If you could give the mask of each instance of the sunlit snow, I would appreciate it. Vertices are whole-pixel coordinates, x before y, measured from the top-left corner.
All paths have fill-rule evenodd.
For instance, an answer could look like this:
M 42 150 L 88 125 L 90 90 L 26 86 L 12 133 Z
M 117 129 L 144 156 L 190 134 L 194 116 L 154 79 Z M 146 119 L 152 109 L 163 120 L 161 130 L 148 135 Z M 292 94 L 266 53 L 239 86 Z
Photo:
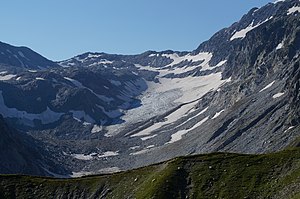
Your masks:
M 278 93 L 274 95 L 271 97 L 275 99 L 280 97 L 284 95 L 286 93 Z
M 39 77 L 34 78 L 37 80 L 42 80 L 42 81 L 46 79 Z
M 299 6 L 295 6 L 291 8 L 288 10 L 287 16 L 288 15 L 292 14 L 296 12 L 300 12 L 300 7 Z
M 108 157 L 115 156 L 119 155 L 118 151 L 107 151 L 103 153 L 98 155 L 99 158 L 103 158 Z
M 247 33 L 261 25 L 269 20 L 273 18 L 274 17 L 271 17 L 267 19 L 266 20 L 255 25 L 253 23 L 255 22 L 253 22 L 247 27 L 241 30 L 234 33 L 230 39 L 230 41 L 234 40 L 235 39 L 241 39 L 239 38 L 243 39 L 246 35 Z
M 87 155 L 83 154 L 71 154 L 71 156 L 77 159 L 82 160 L 87 160 L 85 161 L 89 160 L 92 160 L 94 158 L 91 154 Z
M 259 91 L 260 92 L 261 92 L 271 87 L 275 82 L 274 80 L 273 82 L 272 82 Z
M 210 118 L 208 117 L 207 117 L 203 119 L 197 123 L 192 127 L 189 129 L 181 130 L 171 135 L 171 140 L 166 143 L 167 144 L 173 143 L 178 141 L 182 139 L 182 136 L 195 129 L 199 127 L 200 126 Z
M 225 111 L 226 110 L 222 110 L 218 112 L 211 118 L 214 119 L 221 115 L 221 113 Z
M 107 127 L 108 132 L 104 135 L 108 137 L 113 136 L 117 134 L 122 130 L 124 126 L 149 119 L 154 116 L 162 114 L 181 104 L 191 102 L 200 98 L 208 92 L 217 89 L 222 85 L 230 81 L 230 78 L 222 81 L 221 76 L 222 78 L 221 72 L 203 76 L 199 76 L 193 77 L 189 76 L 184 78 L 160 78 L 160 83 L 148 82 L 148 90 L 140 97 L 142 106 L 127 111 L 125 115 L 121 117 L 125 122 L 119 125 L 114 125 Z M 164 125 L 169 124 L 175 121 L 195 106 L 190 104 L 182 106 L 178 111 L 176 111 L 167 117 L 165 122 L 156 123 L 148 128 L 138 133 L 132 136 L 146 136 L 151 134 L 155 130 L 156 130 Z M 183 111 L 179 114 L 178 113 L 179 111 Z M 175 117 L 171 117 L 175 114 Z
M 283 40 L 282 42 L 277 45 L 276 50 L 278 50 L 282 48 L 284 44 Z
M 157 136 L 157 134 L 154 134 L 154 135 L 143 137 L 140 139 L 144 141 L 147 140 L 151 139 Z
M 102 130 L 102 126 L 96 125 L 95 124 L 91 130 L 91 133 L 96 133 L 101 131 Z
M 7 74 L 9 75 L 0 76 L 0 81 L 6 81 L 11 79 L 17 76 L 12 74 Z

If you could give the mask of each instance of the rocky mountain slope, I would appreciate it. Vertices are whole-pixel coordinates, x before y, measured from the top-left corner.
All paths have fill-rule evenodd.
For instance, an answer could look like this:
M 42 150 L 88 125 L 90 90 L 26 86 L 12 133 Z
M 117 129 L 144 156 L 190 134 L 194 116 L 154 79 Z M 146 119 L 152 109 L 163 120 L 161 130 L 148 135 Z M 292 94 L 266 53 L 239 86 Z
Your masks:
M 68 172 L 59 163 L 55 161 L 53 154 L 50 154 L 43 149 L 43 147 L 29 136 L 22 133 L 20 133 L 15 130 L 8 127 L 4 120 L 2 116 L 0 116 L 0 154 L 1 159 L 0 164 L 0 173 L 5 174 L 17 173 L 18 174 L 44 175 L 48 175 L 52 172 L 64 174 Z
M 17 47 L 1 42 L 0 43 L 0 65 L 2 69 L 4 69 L 16 71 L 20 71 L 25 69 L 29 69 L 33 70 L 37 69 L 40 70 L 49 68 L 58 67 L 56 63 L 49 60 L 30 49 L 26 47 Z
M 94 176 L 72 179 L 61 179 L 8 175 L 0 175 L 0 194 L 1 198 L 138 198 L 144 199 L 149 198 L 229 198 L 233 199 L 248 198 L 276 198 L 280 199 L 293 198 L 299 198 L 300 194 L 300 165 L 299 163 L 300 153 L 299 149 L 290 149 L 290 150 L 264 155 L 241 155 L 226 153 L 218 153 L 185 157 L 181 157 L 162 163 L 130 171 L 108 175 Z
M 33 52 L 30 56 L 27 50 L 1 43 L 1 52 L 0 63 L 4 63 L 0 66 L 0 112 L 8 124 L 29 135 L 43 146 L 44 150 L 52 154 L 62 167 L 72 172 L 72 176 L 125 170 L 167 160 L 178 156 L 219 151 L 246 153 L 262 153 L 278 151 L 284 148 L 299 137 L 299 98 L 300 8 L 300 0 L 287 0 L 268 4 L 261 8 L 253 8 L 237 22 L 230 26 L 219 31 L 195 50 L 190 52 L 165 51 L 161 52 L 150 51 L 137 55 L 116 55 L 89 52 L 58 63 L 49 62 Z M 65 176 L 71 174 L 66 171 Z M 49 175 L 55 175 L 52 171 Z

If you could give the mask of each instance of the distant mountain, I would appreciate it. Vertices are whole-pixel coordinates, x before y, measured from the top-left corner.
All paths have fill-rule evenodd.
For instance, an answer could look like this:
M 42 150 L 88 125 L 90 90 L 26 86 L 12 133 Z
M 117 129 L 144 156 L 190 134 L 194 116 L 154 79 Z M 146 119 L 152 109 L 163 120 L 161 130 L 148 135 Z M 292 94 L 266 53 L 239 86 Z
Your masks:
M 181 155 L 205 153 L 219 151 L 245 153 L 264 153 L 282 150 L 299 137 L 300 119 L 299 101 L 300 23 L 300 0 L 287 0 L 268 4 L 261 8 L 253 8 L 237 22 L 221 30 L 193 51 L 189 52 L 164 51 L 162 52 L 148 51 L 138 55 L 118 55 L 88 52 L 57 63 L 52 67 L 35 68 L 10 71 L 7 66 L 1 65 L 0 82 L 0 112 L 8 123 L 22 132 L 26 132 L 40 142 L 44 148 L 51 152 L 60 165 L 73 172 L 73 176 L 111 171 L 125 170 L 167 160 Z M 3 60 L 9 60 L 10 53 L 6 53 Z M 32 58 L 32 65 L 39 66 Z
M 2 69 L 4 68 L 9 69 L 9 67 L 13 67 L 20 70 L 21 69 L 29 69 L 33 70 L 38 69 L 44 69 L 56 67 L 59 67 L 56 63 L 49 60 L 37 53 L 30 49 L 26 47 L 17 47 L 1 42 L 0 43 L 0 64 Z

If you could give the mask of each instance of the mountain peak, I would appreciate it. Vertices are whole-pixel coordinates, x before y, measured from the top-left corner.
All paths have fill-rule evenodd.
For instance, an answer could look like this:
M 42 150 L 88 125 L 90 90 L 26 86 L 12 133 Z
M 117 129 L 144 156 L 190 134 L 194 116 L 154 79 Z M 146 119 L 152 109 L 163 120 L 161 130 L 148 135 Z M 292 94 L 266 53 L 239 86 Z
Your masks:
M 3 65 L 9 66 L 8 68 L 14 67 L 13 68 L 21 70 L 38 69 L 38 70 L 43 69 L 55 67 L 59 67 L 57 64 L 51 61 L 30 49 L 31 48 L 23 47 L 17 47 L 6 43 L 0 42 L 0 64 Z

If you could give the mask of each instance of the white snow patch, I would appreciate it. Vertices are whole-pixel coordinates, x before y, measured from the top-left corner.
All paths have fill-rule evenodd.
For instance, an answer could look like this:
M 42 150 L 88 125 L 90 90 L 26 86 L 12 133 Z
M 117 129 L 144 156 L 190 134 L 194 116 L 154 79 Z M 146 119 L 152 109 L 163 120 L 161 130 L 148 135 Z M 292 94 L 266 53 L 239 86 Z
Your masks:
M 254 27 L 252 22 L 249 26 L 241 30 L 234 33 L 234 34 L 230 39 L 230 41 L 235 40 L 233 39 L 243 38 L 245 37 L 247 33 L 257 27 L 259 26 L 257 25 L 255 26 Z
M 95 62 L 87 66 L 90 66 L 88 67 L 92 66 L 96 66 L 102 64 L 111 64 L 114 62 L 105 59 L 101 59 L 99 62 Z
M 209 116 L 208 116 L 202 120 L 194 125 L 192 128 L 188 129 L 190 131 L 195 129 L 200 126 L 209 119 Z
M 222 60 L 224 61 L 220 61 L 215 67 L 219 67 L 223 65 L 228 61 L 226 60 Z
M 208 117 L 207 117 L 203 119 L 199 122 L 194 125 L 194 126 L 189 129 L 181 130 L 171 135 L 171 140 L 165 144 L 168 144 L 176 142 L 182 139 L 182 136 L 195 129 L 200 126 L 210 118 Z
M 253 25 L 253 22 L 247 27 L 241 30 L 234 33 L 230 39 L 231 42 L 232 40 L 241 38 L 242 40 L 246 35 L 247 33 L 261 25 L 269 20 L 273 18 L 273 16 L 269 18 L 264 21 L 259 23 L 255 25 Z
M 95 124 L 91 130 L 91 133 L 96 133 L 101 131 L 102 130 L 102 126 L 96 125 Z
M 203 76 L 197 76 L 195 77 L 189 76 L 185 78 L 172 78 L 174 79 L 166 78 L 162 78 L 160 79 L 161 85 L 156 88 L 157 92 L 164 92 L 176 89 L 180 89 L 183 93 L 182 97 L 178 98 L 175 102 L 180 102 L 184 103 L 198 99 L 208 92 L 212 90 L 216 90 L 217 89 L 223 84 L 230 81 L 230 79 L 224 80 L 222 80 L 222 74 L 223 73 L 219 72 L 218 73 L 214 73 L 209 75 Z
M 275 82 L 274 80 L 273 82 L 272 82 L 259 91 L 260 92 L 261 92 L 271 87 Z
M 150 145 L 145 148 L 139 151 L 132 153 L 128 154 L 131 155 L 138 155 L 146 153 L 149 151 L 153 150 L 155 147 L 155 145 Z
M 290 130 L 296 127 L 294 126 L 290 126 L 289 128 L 284 131 L 284 133 L 285 133 Z
M 89 53 L 87 57 L 88 58 L 98 58 L 102 56 L 102 54 L 98 55 L 100 54 L 91 54 Z M 86 58 L 85 57 L 85 59 L 86 59 Z
M 0 111 L 3 116 L 7 118 L 17 118 L 27 125 L 32 126 L 34 125 L 33 120 L 39 120 L 43 123 L 41 124 L 47 124 L 52 123 L 58 120 L 64 113 L 59 113 L 53 112 L 48 106 L 47 109 L 43 112 L 38 114 L 28 113 L 25 111 L 20 111 L 15 108 L 10 108 L 6 106 L 3 98 L 2 91 L 0 91 Z
M 224 109 L 220 111 L 215 114 L 212 118 L 213 119 L 218 118 L 216 117 L 220 116 L 221 113 L 225 111 Z
M 37 73 L 37 70 L 28 70 L 28 72 L 35 73 Z
M 216 67 L 220 66 L 220 64 L 224 64 L 224 61 L 215 66 L 211 66 L 210 67 L 209 62 L 213 56 L 213 54 L 209 52 L 201 52 L 198 54 L 194 55 L 188 54 L 183 56 L 179 56 L 177 53 L 169 54 L 162 54 L 162 56 L 169 58 L 173 60 L 173 62 L 169 64 L 162 68 L 155 68 L 148 66 L 144 66 L 136 64 L 134 65 L 138 68 L 142 70 L 146 70 L 159 72 L 159 76 L 161 77 L 167 74 L 179 74 L 189 72 L 197 68 L 201 67 L 201 71 L 210 70 L 214 69 Z M 192 62 L 203 61 L 201 64 L 192 66 L 174 67 L 172 67 L 184 61 Z
M 291 8 L 288 10 L 287 16 L 288 15 L 289 15 L 296 12 L 300 12 L 300 7 L 299 6 L 295 6 Z
M 91 154 L 87 155 L 83 154 L 71 154 L 71 156 L 77 159 L 82 160 L 86 160 L 84 161 L 91 160 L 94 158 Z
M 287 1 L 285 0 L 276 0 L 272 3 L 275 4 L 281 2 Z
M 283 41 L 277 45 L 276 50 L 278 50 L 282 48 L 284 44 L 284 41 Z
M 195 118 L 196 118 L 201 115 L 207 111 L 209 107 L 208 107 L 204 109 L 200 112 L 194 116 L 190 117 L 189 118 L 189 119 L 185 121 L 185 122 L 180 125 L 181 126 L 185 124 L 191 120 Z
M 12 74 L 11 74 L 7 74 L 9 75 L 0 76 L 0 81 L 7 81 L 17 76 Z
M 184 56 L 180 56 L 176 53 L 172 54 L 163 54 L 162 56 L 169 58 L 173 60 L 173 62 L 166 66 L 162 68 L 155 68 L 148 66 L 143 66 L 136 64 L 135 65 L 136 67 L 141 69 L 144 70 L 155 71 L 160 73 L 159 76 L 161 77 L 167 74 L 171 74 L 172 73 L 176 74 L 180 74 L 192 71 L 193 70 L 201 67 L 201 71 L 211 70 L 217 67 L 221 66 L 226 63 L 227 59 L 220 62 L 215 66 L 210 66 L 209 63 L 211 59 L 213 56 L 213 54 L 209 52 L 200 52 L 199 54 L 195 55 L 188 54 Z M 191 66 L 176 67 L 178 68 L 172 67 L 184 61 L 193 62 L 202 61 L 202 63 L 197 65 Z
M 209 107 L 206 108 L 202 110 L 202 111 L 197 114 L 197 116 L 202 114 L 206 112 L 207 111 Z
M 115 156 L 119 155 L 118 151 L 109 151 L 105 152 L 102 154 L 97 156 L 100 158 L 103 158 L 108 157 Z
M 37 80 L 44 80 L 46 79 L 39 77 L 34 78 Z
M 150 54 L 149 57 L 152 57 L 157 56 L 158 58 L 159 54 Z
M 92 124 L 88 122 L 87 122 L 83 122 L 83 125 L 86 126 L 88 126 Z
M 9 72 L 7 71 L 1 71 L 0 74 L 1 75 L 7 74 Z
M 71 62 L 67 64 L 68 65 L 63 67 L 75 66 L 74 65 L 76 64 Z
M 180 56 L 176 53 L 172 54 L 162 54 L 162 56 L 172 59 L 173 61 L 172 63 L 166 66 L 166 67 L 175 65 L 181 63 L 181 62 L 186 60 L 189 61 L 197 62 L 198 61 L 205 61 L 206 63 L 209 62 L 213 55 L 211 54 L 213 53 L 205 52 L 201 52 L 201 53 L 194 55 L 188 54 L 184 56 Z
M 74 58 L 76 59 L 76 60 L 82 63 L 91 60 L 89 59 L 93 59 L 98 58 L 102 56 L 102 54 L 98 55 L 100 54 L 91 54 L 89 53 L 84 59 L 80 59 L 78 56 Z M 69 61 L 68 59 L 67 61 Z
M 158 129 L 165 125 L 170 124 L 174 122 L 178 119 L 185 115 L 191 108 L 197 104 L 197 102 L 194 102 L 189 104 L 181 106 L 180 108 L 170 114 L 166 117 L 165 116 L 165 121 L 156 123 L 149 127 L 137 133 L 130 136 L 130 137 L 145 136 L 150 135 L 153 131 Z
M 150 145 L 145 148 L 147 149 L 154 148 L 156 146 L 154 145 Z
M 20 76 L 15 79 L 18 81 L 23 77 Z
M 129 148 L 130 150 L 134 150 L 140 148 L 140 146 L 134 146 Z
M 279 93 L 278 93 L 272 96 L 272 98 L 275 98 L 273 99 L 278 98 L 285 94 L 286 93 L 281 93 L 283 92 Z
M 154 135 L 143 137 L 140 139 L 144 141 L 150 139 L 151 139 L 157 136 L 157 134 L 154 134 Z

